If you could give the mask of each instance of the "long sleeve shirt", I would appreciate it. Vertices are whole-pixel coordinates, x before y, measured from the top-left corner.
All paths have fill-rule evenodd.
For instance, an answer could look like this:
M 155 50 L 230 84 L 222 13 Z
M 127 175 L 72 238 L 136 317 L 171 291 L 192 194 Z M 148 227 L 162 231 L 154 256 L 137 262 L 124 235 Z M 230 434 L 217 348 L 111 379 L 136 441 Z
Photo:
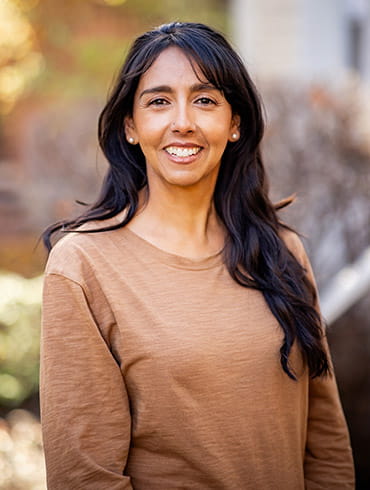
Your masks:
M 44 291 L 41 357 L 41 411 L 49 490 L 174 490 L 178 489 L 215 490 L 337 490 L 354 488 L 351 448 L 334 376 L 310 379 L 298 347 L 294 344 L 289 362 L 298 377 L 297 381 L 290 379 L 281 368 L 279 350 L 282 344 L 283 332 L 259 291 L 240 286 L 230 277 L 220 253 L 198 261 L 164 252 L 125 227 L 117 230 L 97 233 L 73 233 L 59 241 L 52 251 L 46 270 Z M 311 276 L 311 270 L 301 242 L 294 233 L 287 233 L 286 243 Z

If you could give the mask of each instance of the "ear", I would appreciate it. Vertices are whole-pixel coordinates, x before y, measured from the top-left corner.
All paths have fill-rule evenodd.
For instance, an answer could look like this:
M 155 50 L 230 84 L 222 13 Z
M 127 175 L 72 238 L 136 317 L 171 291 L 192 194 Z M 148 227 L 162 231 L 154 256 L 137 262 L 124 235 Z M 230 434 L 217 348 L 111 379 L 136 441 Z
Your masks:
M 229 138 L 228 138 L 230 142 L 236 142 L 240 137 L 240 117 L 238 114 L 234 114 L 232 118 L 230 127 Z
M 124 119 L 124 129 L 126 138 L 131 144 L 135 144 L 138 143 L 138 138 L 133 119 L 131 116 L 126 116 Z

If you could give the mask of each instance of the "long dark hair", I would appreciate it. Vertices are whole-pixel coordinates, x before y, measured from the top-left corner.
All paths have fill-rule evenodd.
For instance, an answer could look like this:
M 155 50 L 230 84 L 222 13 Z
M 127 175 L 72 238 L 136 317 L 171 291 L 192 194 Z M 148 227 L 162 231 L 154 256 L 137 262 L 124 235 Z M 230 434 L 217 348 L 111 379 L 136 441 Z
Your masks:
M 99 198 L 86 212 L 76 219 L 60 222 L 50 226 L 44 233 L 44 244 L 51 250 L 51 235 L 57 231 L 72 231 L 84 223 L 94 220 L 103 220 L 113 217 L 123 210 L 128 210 L 121 223 L 88 231 L 100 232 L 124 227 L 132 218 L 138 209 L 138 193 L 147 183 L 145 159 L 139 145 L 128 145 L 123 129 L 125 116 L 132 114 L 134 95 L 142 74 L 146 72 L 162 51 L 169 47 L 179 47 L 190 60 L 198 66 L 207 80 L 222 91 L 233 110 L 240 118 L 240 139 L 235 143 L 228 143 L 223 156 L 214 193 L 215 208 L 227 231 L 227 237 L 224 249 L 224 260 L 232 278 L 242 286 L 260 290 L 284 332 L 284 338 L 280 351 L 280 359 L 283 370 L 293 379 L 297 379 L 289 364 L 289 356 L 293 343 L 297 341 L 312 378 L 329 373 L 328 360 L 322 343 L 323 329 L 320 317 L 315 308 L 316 296 L 315 289 L 302 266 L 288 249 L 280 235 L 285 226 L 278 219 L 276 211 L 279 206 L 273 205 L 269 199 L 266 177 L 260 151 L 260 144 L 264 130 L 262 106 L 258 93 L 240 58 L 221 34 L 201 23 L 175 23 L 164 25 L 137 38 L 133 44 L 106 105 L 100 116 L 98 133 L 100 145 L 110 165 Z

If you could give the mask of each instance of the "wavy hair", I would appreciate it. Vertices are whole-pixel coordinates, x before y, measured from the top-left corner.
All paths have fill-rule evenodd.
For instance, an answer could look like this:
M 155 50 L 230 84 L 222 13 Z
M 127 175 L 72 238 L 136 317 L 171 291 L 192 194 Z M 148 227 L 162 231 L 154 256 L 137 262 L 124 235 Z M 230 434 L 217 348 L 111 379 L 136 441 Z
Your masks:
M 138 37 L 133 44 L 99 119 L 98 129 L 99 143 L 109 163 L 109 167 L 98 199 L 85 213 L 75 219 L 58 222 L 45 230 L 43 237 L 46 248 L 51 249 L 51 236 L 58 231 L 74 231 L 85 222 L 110 219 L 126 208 L 125 218 L 120 223 L 88 231 L 90 233 L 111 230 L 125 226 L 135 214 L 138 208 L 138 193 L 147 183 L 145 159 L 139 145 L 130 145 L 126 140 L 123 128 L 125 117 L 132 114 L 134 97 L 141 75 L 147 71 L 162 51 L 170 47 L 176 47 L 182 50 L 194 67 L 196 65 L 207 80 L 221 91 L 231 106 L 233 113 L 240 116 L 240 139 L 235 143 L 228 143 L 223 155 L 214 193 L 215 208 L 227 231 L 227 237 L 224 249 L 224 261 L 232 278 L 243 287 L 252 288 L 261 291 L 271 311 L 276 318 L 283 331 L 283 342 L 280 349 L 280 360 L 282 368 L 290 378 L 297 379 L 289 363 L 289 355 L 294 342 L 298 344 L 311 378 L 325 375 L 330 371 L 327 357 L 323 344 L 323 326 L 320 316 L 315 307 L 316 292 L 303 267 L 288 249 L 280 235 L 283 228 L 289 228 L 277 218 L 277 210 L 291 201 L 287 201 L 273 206 L 268 196 L 268 187 L 260 150 L 260 144 L 264 131 L 262 104 L 258 93 L 240 58 L 223 36 L 209 27 L 198 23 L 175 23 L 161 26 Z

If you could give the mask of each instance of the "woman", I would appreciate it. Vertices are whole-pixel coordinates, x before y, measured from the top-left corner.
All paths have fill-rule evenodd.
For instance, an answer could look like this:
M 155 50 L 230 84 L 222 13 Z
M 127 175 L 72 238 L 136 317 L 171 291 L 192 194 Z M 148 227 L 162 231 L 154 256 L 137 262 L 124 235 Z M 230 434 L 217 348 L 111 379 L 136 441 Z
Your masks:
M 99 200 L 81 218 L 51 226 L 44 237 L 49 248 L 52 232 L 77 230 L 60 240 L 51 252 L 46 271 L 44 295 L 41 380 L 42 419 L 49 489 L 61 489 L 171 489 L 353 489 L 353 474 L 350 444 L 324 339 L 311 269 L 298 236 L 277 220 L 276 208 L 269 201 L 259 146 L 263 133 L 261 107 L 256 90 L 238 56 L 222 36 L 203 24 L 172 23 L 146 33 L 135 41 L 99 122 L 99 140 L 110 165 Z

